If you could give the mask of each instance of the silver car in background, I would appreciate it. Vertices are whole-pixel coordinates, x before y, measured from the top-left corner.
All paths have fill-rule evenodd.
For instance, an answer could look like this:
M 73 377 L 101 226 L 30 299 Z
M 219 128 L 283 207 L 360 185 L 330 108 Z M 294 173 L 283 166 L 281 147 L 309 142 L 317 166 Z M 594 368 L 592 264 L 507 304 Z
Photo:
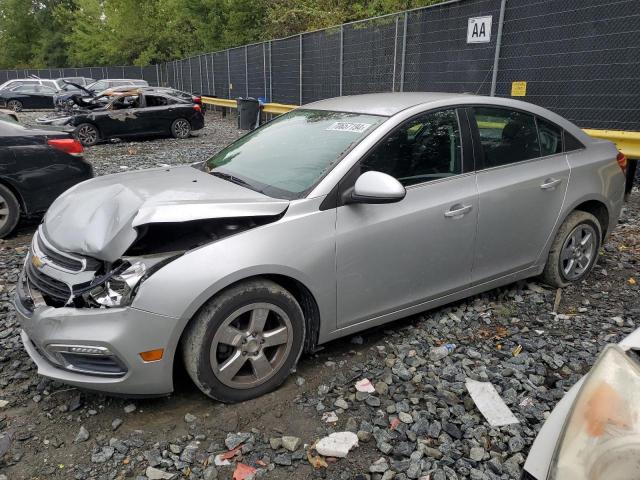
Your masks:
M 308 104 L 278 118 L 241 138 L 202 164 L 125 173 L 97 178 L 72 187 L 51 206 L 34 238 L 17 290 L 16 305 L 22 324 L 24 345 L 43 375 L 78 386 L 122 394 L 166 394 L 173 390 L 174 361 L 181 355 L 190 378 L 210 397 L 229 402 L 242 401 L 271 391 L 285 380 L 303 351 L 313 351 L 319 344 L 537 274 L 550 285 L 561 286 L 584 279 L 595 263 L 600 246 L 616 224 L 622 204 L 624 186 L 623 159 L 611 142 L 592 139 L 570 122 L 543 108 L 510 99 L 443 93 L 395 93 L 344 97 Z

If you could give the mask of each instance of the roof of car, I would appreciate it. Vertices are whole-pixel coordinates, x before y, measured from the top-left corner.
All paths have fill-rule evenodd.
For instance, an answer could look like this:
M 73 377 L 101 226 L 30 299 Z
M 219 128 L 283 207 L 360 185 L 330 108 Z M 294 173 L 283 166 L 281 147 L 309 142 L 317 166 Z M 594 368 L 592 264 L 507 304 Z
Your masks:
M 435 92 L 398 92 L 396 93 L 378 93 L 338 97 L 330 99 L 317 101 L 309 104 L 303 105 L 302 108 L 359 113 L 366 114 L 390 116 L 413 106 L 437 101 L 458 98 L 463 95 L 465 99 L 471 96 L 467 94 Z

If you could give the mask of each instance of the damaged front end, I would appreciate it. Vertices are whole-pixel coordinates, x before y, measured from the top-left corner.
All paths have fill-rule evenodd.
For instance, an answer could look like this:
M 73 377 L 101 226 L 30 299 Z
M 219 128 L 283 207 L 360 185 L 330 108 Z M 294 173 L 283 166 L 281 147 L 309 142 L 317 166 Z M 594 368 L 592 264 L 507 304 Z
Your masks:
M 39 307 L 110 308 L 126 307 L 131 304 L 140 285 L 162 267 L 191 250 L 221 239 L 276 220 L 279 216 L 250 218 L 203 219 L 185 222 L 149 224 L 135 227 L 137 234 L 134 241 L 120 258 L 114 261 L 107 261 L 84 255 L 63 251 L 55 247 L 46 238 L 42 224 L 34 236 L 20 281 L 18 295 L 23 306 L 32 311 Z

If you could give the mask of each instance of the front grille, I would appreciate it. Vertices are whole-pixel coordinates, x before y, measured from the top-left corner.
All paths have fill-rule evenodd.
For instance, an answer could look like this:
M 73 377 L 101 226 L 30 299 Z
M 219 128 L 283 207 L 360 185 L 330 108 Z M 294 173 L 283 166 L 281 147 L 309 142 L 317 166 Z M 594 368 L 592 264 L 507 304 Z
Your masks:
M 43 255 L 49 259 L 55 264 L 63 268 L 76 272 L 80 272 L 84 266 L 82 261 L 63 255 L 46 245 L 46 243 L 36 236 L 35 241 L 37 241 L 37 246 Z
M 60 354 L 68 368 L 83 373 L 88 373 L 102 375 L 118 376 L 126 374 L 126 368 L 122 366 L 114 356 L 110 355 L 90 355 L 62 352 Z
M 45 274 L 39 270 L 29 261 L 27 261 L 26 268 L 28 280 L 32 285 L 34 287 L 44 295 L 63 303 L 63 304 L 67 302 L 71 295 L 71 290 L 68 285 Z

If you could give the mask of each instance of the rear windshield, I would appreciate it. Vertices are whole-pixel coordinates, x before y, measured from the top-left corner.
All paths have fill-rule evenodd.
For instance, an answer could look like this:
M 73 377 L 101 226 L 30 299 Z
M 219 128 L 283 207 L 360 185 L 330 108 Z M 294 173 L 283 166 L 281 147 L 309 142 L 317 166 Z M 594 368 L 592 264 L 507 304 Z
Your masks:
M 289 199 L 301 198 L 350 150 L 384 121 L 387 117 L 351 113 L 297 109 L 281 116 L 241 138 L 205 162 L 204 170 L 242 184 L 247 187 L 273 197 Z

